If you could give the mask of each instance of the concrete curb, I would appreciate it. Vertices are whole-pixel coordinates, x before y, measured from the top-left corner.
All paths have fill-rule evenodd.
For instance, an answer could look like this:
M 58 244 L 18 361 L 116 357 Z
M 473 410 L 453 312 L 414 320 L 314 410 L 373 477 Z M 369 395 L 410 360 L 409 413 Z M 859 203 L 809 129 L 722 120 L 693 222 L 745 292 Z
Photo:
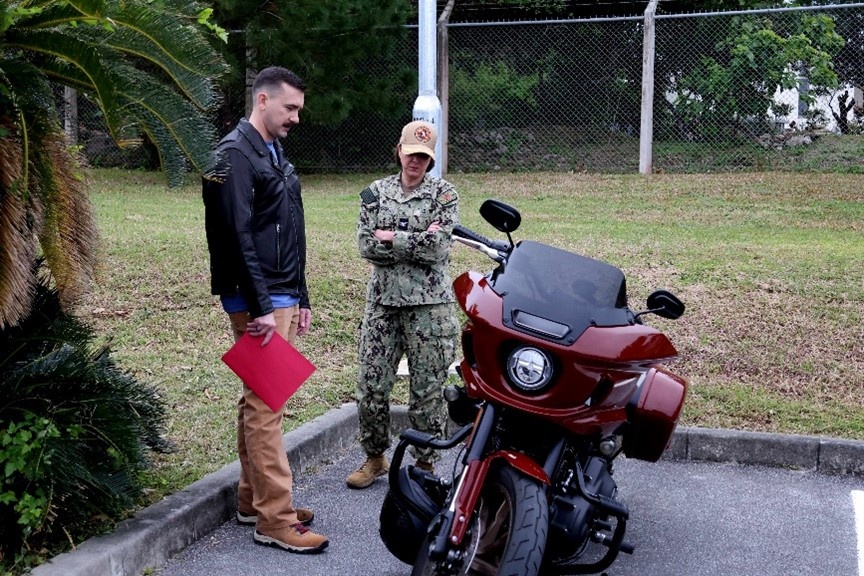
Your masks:
M 864 442 L 820 437 L 704 428 L 678 428 L 663 458 L 681 460 L 727 462 L 806 470 L 829 474 L 864 475 Z
M 31 572 L 34 576 L 139 576 L 145 570 L 159 566 L 197 540 L 217 528 L 234 515 L 236 504 L 236 483 L 239 476 L 239 461 L 235 461 L 159 502 L 141 511 L 134 517 L 119 524 L 114 532 L 85 541 L 76 550 L 59 555 Z M 864 476 L 864 442 L 816 437 L 716 429 L 678 428 L 663 459 L 739 463 L 809 470 L 821 473 Z M 357 428 L 357 413 L 355 404 L 345 404 L 284 435 L 284 443 L 293 470 L 297 475 L 324 462 L 333 454 L 354 445 Z M 408 426 L 407 411 L 403 405 L 392 409 L 394 429 L 401 430 Z

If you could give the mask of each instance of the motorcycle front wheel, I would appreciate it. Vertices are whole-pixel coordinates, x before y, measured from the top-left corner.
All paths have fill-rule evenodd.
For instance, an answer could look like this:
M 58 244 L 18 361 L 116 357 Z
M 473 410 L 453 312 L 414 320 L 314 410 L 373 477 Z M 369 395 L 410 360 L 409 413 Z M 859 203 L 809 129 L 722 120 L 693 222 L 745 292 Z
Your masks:
M 432 538 L 431 534 L 422 545 L 412 571 L 412 576 L 534 576 L 540 571 L 548 531 L 548 505 L 543 487 L 508 466 L 502 466 L 489 472 L 463 545 L 463 561 L 457 565 L 449 565 L 431 560 L 428 555 L 428 548 Z

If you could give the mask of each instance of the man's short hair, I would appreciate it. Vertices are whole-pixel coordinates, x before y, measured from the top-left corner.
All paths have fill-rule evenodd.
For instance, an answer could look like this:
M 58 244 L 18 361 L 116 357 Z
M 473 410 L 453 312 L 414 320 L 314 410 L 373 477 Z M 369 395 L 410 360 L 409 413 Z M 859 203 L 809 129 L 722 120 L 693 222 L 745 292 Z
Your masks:
M 295 73 L 285 68 L 275 66 L 262 69 L 256 76 L 252 88 L 252 93 L 256 94 L 262 91 L 268 91 L 280 88 L 284 82 L 304 93 L 306 89 L 305 82 Z

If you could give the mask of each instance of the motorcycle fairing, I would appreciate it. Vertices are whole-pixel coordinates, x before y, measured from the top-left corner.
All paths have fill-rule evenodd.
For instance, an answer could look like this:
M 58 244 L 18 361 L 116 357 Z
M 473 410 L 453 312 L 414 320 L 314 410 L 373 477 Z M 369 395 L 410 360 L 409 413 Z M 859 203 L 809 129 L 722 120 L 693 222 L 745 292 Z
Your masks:
M 637 389 L 639 378 L 644 375 L 653 363 L 676 357 L 677 352 L 666 336 L 654 328 L 640 324 L 605 327 L 588 327 L 577 341 L 570 345 L 516 330 L 503 324 L 502 317 L 504 299 L 493 289 L 490 279 L 477 272 L 468 272 L 459 276 L 453 284 L 457 299 L 469 319 L 462 335 L 463 358 L 460 369 L 469 397 L 503 404 L 547 419 L 577 434 L 593 436 L 612 434 L 620 421 L 626 419 L 625 408 Z M 526 392 L 518 389 L 508 381 L 504 367 L 507 355 L 515 346 L 536 346 L 550 353 L 555 364 L 555 374 L 550 384 L 540 391 Z
M 590 326 L 625 326 L 633 322 L 632 314 L 627 308 L 626 283 L 624 273 L 616 267 L 606 263 L 540 243 L 525 240 L 513 248 L 506 262 L 490 279 L 493 290 L 503 298 L 503 323 L 517 331 L 529 333 L 563 343 L 573 343 Z M 549 330 L 548 323 L 558 325 Z M 519 322 L 520 314 L 525 321 Z

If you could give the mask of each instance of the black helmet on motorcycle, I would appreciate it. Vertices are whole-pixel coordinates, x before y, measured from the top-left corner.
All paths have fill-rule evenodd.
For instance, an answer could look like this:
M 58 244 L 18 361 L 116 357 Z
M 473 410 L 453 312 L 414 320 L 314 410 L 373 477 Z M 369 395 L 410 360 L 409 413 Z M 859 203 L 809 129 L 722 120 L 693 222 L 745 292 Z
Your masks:
M 433 518 L 442 510 L 447 494 L 447 488 L 437 476 L 409 465 L 402 468 L 398 471 L 395 484 L 392 482 L 383 502 L 380 515 L 380 536 L 388 550 L 397 558 L 407 564 L 413 564 L 427 533 L 427 529 Z

